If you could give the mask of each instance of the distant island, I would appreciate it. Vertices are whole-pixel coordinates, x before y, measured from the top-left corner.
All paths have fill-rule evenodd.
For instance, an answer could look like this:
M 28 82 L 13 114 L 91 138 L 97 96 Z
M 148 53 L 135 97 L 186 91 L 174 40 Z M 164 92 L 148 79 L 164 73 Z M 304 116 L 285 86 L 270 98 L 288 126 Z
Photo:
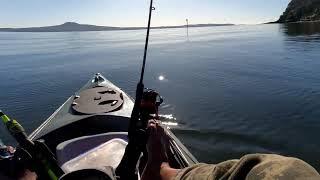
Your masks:
M 301 22 L 316 21 L 320 21 L 320 0 L 292 0 L 289 4 L 284 13 L 280 16 L 279 20 L 274 23 L 284 23 Z
M 19 28 L 0 28 L 0 32 L 62 32 L 83 31 L 105 31 L 124 30 L 135 30 L 144 29 L 147 27 L 120 27 L 104 26 L 100 26 L 84 24 L 80 24 L 73 22 L 66 22 L 66 23 L 59 25 L 51 26 L 39 27 Z M 189 25 L 189 27 L 202 27 L 221 26 L 226 26 L 235 25 L 233 24 L 192 24 L 194 25 Z M 158 29 L 177 28 L 185 28 L 186 26 L 187 25 L 183 25 L 181 26 L 166 26 L 152 27 L 152 29 Z

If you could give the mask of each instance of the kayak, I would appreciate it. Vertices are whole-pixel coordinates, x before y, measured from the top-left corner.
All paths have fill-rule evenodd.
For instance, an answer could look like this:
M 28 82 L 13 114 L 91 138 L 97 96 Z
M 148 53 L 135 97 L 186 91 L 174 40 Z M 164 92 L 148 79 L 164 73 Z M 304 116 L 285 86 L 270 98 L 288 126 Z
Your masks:
M 29 139 L 33 141 L 40 141 L 44 143 L 54 156 L 64 173 L 69 173 L 84 169 L 100 169 L 107 166 L 112 166 L 115 170 L 123 158 L 128 141 L 128 129 L 131 115 L 134 105 L 134 100 L 120 88 L 109 81 L 101 74 L 97 73 L 77 92 L 73 95 L 61 106 L 45 121 L 29 135 Z M 180 169 L 198 163 L 196 159 L 172 132 L 168 126 L 163 125 L 170 139 L 170 143 L 167 154 L 171 167 Z M 138 162 L 138 168 L 141 174 L 146 162 L 142 160 Z

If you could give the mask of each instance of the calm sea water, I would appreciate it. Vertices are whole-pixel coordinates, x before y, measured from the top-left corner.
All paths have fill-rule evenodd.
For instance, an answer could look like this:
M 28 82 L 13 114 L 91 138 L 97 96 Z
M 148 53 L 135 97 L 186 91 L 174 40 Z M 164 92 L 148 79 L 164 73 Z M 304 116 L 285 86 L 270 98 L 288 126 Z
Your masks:
M 147 87 L 156 89 L 165 97 L 165 103 L 161 110 L 163 114 L 173 114 L 181 125 L 174 131 L 181 140 L 200 161 L 216 163 L 231 158 L 238 158 L 242 155 L 255 152 L 274 153 L 302 158 L 317 168 L 320 169 L 320 59 L 320 24 L 294 24 L 292 25 L 263 25 L 198 28 L 190 28 L 190 36 L 188 41 L 185 29 L 172 29 L 152 30 L 145 83 Z M 0 109 L 20 120 L 30 133 L 49 116 L 72 94 L 88 81 L 94 73 L 99 72 L 133 96 L 138 77 L 143 51 L 145 31 L 132 31 L 43 33 L 0 33 Z M 0 136 L 5 143 L 13 143 L 2 125 Z M 166 78 L 162 81 L 157 80 L 160 75 Z

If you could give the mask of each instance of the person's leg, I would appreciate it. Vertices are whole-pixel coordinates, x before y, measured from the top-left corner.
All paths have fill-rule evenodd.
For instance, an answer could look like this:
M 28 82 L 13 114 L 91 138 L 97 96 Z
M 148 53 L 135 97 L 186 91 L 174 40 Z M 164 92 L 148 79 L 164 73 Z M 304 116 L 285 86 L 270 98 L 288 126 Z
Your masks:
M 160 179 L 167 180 L 172 179 L 176 174 L 177 170 L 171 168 L 167 162 L 168 162 L 165 148 L 166 144 L 164 143 L 168 143 L 168 139 L 163 128 L 156 122 L 156 121 L 152 120 L 148 122 L 148 128 L 149 138 L 147 144 L 148 157 L 148 161 L 146 166 L 142 175 L 142 180 L 162 180 Z

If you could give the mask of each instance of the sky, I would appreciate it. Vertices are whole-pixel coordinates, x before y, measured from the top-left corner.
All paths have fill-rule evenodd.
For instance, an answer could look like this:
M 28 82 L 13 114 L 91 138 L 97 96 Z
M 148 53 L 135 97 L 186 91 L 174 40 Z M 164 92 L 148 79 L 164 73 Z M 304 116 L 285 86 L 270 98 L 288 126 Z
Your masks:
M 0 0 L 0 27 L 29 27 L 53 25 L 57 25 L 66 22 L 75 22 L 83 24 L 87 24 L 111 26 L 125 27 L 140 26 L 146 26 L 148 11 L 150 0 Z M 154 0 L 155 9 L 153 16 L 152 26 L 175 25 L 180 25 L 185 24 L 187 17 L 190 24 L 211 23 L 255 24 L 277 20 L 284 11 L 290 0 Z

